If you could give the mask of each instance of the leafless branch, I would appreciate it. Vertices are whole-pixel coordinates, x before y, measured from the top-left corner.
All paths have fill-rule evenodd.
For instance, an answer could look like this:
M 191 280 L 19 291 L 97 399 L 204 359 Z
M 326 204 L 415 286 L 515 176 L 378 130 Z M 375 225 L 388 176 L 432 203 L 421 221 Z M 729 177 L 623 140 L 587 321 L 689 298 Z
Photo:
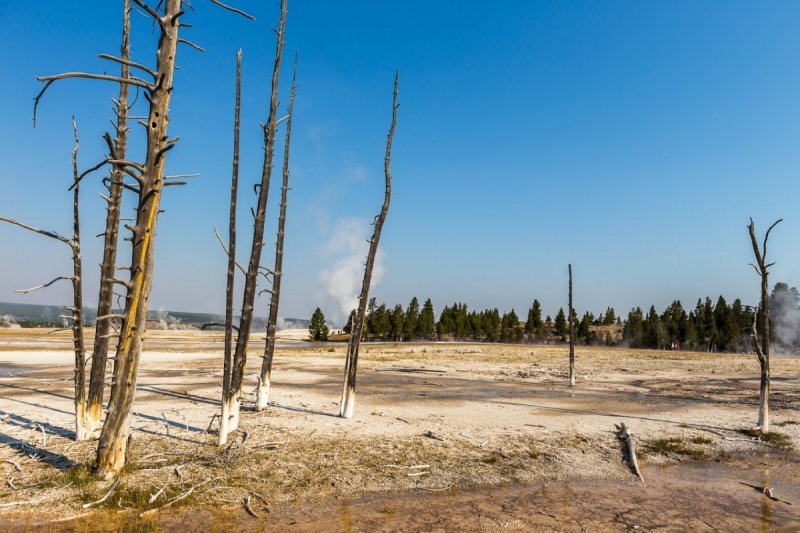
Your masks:
M 142 173 L 145 171 L 144 166 L 139 163 L 133 161 L 116 159 L 109 159 L 108 161 L 109 163 L 119 165 L 125 167 L 131 167 Z
M 256 20 L 255 17 L 248 14 L 236 8 L 224 4 L 218 0 L 209 0 L 214 4 L 222 8 L 238 14 L 247 18 L 254 21 Z
M 765 262 L 766 261 L 767 251 L 767 243 L 770 233 L 774 227 L 778 225 L 784 219 L 779 219 L 774 223 L 770 226 L 765 235 L 763 243 L 763 253 L 762 258 Z
M 182 174 L 165 176 L 163 180 L 178 179 L 182 179 L 200 177 L 201 173 L 195 173 L 191 174 Z
M 0 221 L 4 221 L 18 226 L 23 228 L 46 236 L 60 241 L 72 247 L 74 242 L 54 232 L 51 232 L 39 229 L 10 218 L 0 216 Z
M 96 321 L 98 322 L 100 321 L 112 319 L 123 319 L 125 315 L 121 314 L 108 314 L 110 315 L 106 315 L 98 317 L 97 317 Z
M 206 52 L 206 50 L 198 45 L 187 40 L 180 38 L 176 41 L 179 43 L 185 44 L 201 52 Z
M 94 79 L 98 80 L 111 81 L 117 83 L 122 83 L 141 87 L 150 90 L 154 90 L 153 86 L 137 78 L 123 78 L 115 76 L 77 72 L 69 72 L 51 76 L 37 77 L 37 81 L 45 82 L 44 86 L 38 95 L 34 99 L 33 125 L 36 126 L 36 114 L 39 102 L 41 98 L 52 83 L 61 79 L 74 78 Z
M 230 256 L 229 252 L 216 227 L 215 225 L 214 230 L 215 234 L 226 255 Z M 242 265 L 241 265 L 237 262 L 235 262 L 235 264 L 244 275 L 246 272 Z
M 68 189 L 68 191 L 72 191 L 80 182 L 85 176 L 99 169 L 108 163 L 108 159 L 104 159 L 103 161 L 81 173 L 73 183 Z
M 143 9 L 155 19 L 159 22 L 159 24 L 163 23 L 162 17 L 158 14 L 156 10 L 154 10 L 149 6 L 141 0 L 132 0 Z
M 67 276 L 61 276 L 56 278 L 45 284 L 27 289 L 16 290 L 13 292 L 24 294 L 48 287 L 56 282 L 60 280 L 71 280 L 74 278 Z
M 156 74 L 149 68 L 141 64 L 131 61 L 119 58 L 105 54 L 98 54 L 97 58 L 113 61 L 122 64 L 137 68 L 149 74 L 155 78 Z

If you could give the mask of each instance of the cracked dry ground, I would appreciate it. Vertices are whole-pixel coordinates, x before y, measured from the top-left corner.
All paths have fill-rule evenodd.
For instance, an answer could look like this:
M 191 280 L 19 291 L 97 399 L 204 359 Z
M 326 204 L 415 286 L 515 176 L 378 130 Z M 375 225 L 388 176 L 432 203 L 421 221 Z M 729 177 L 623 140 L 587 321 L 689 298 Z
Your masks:
M 715 531 L 795 531 L 800 529 L 800 469 L 795 452 L 752 440 L 744 431 L 753 428 L 757 413 L 758 365 L 754 356 L 583 348 L 577 349 L 578 386 L 566 387 L 566 347 L 440 343 L 430 344 L 367 344 L 362 347 L 355 418 L 346 421 L 337 417 L 345 346 L 283 346 L 276 355 L 270 408 L 264 413 L 245 411 L 232 447 L 219 451 L 211 418 L 219 409 L 221 366 L 216 333 L 152 333 L 145 349 L 133 424 L 132 462 L 106 501 L 85 512 L 81 505 L 102 498 L 111 484 L 94 480 L 83 466 L 91 460 L 95 444 L 72 442 L 71 357 L 66 338 L 51 340 L 37 352 L 9 342 L 0 355 L 0 522 L 9 530 L 84 531 L 152 530 L 253 531 L 269 530 L 322 531 Z M 800 443 L 800 387 L 797 382 L 800 360 L 773 356 L 772 427 L 786 438 L 775 442 L 785 449 Z M 635 435 L 647 486 L 642 486 L 628 468 L 613 425 L 624 421 Z M 191 494 L 163 511 L 140 519 L 140 512 L 163 505 L 194 487 Z M 773 489 L 773 501 L 743 483 Z M 249 362 L 254 382 L 259 353 L 253 350 Z M 242 502 L 247 496 L 257 518 L 247 514 Z M 252 399 L 250 382 L 244 408 Z M 151 504 L 150 497 L 166 487 Z

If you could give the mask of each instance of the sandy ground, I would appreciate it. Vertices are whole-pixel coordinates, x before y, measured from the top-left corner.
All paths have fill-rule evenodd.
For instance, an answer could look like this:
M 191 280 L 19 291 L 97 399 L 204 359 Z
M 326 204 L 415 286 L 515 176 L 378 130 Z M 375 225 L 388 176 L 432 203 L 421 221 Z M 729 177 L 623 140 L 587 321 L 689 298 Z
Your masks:
M 140 510 L 155 507 L 210 479 L 183 502 L 193 515 L 177 510 L 161 514 L 156 521 L 168 530 L 181 529 L 174 521 L 203 530 L 258 529 L 257 524 L 306 531 L 530 530 L 619 531 L 635 526 L 642 531 L 687 531 L 704 520 L 719 530 L 798 531 L 800 524 L 800 468 L 797 455 L 754 440 L 741 432 L 754 426 L 757 414 L 758 368 L 755 356 L 577 348 L 578 386 L 566 387 L 566 347 L 442 343 L 362 345 L 355 417 L 351 420 L 338 419 L 345 346 L 284 342 L 277 348 L 269 410 L 260 414 L 246 409 L 232 447 L 219 451 L 211 418 L 219 409 L 222 334 L 216 332 L 149 332 L 142 360 L 134 419 L 132 460 L 115 492 L 85 524 L 87 530 L 116 530 L 119 523 L 134 523 Z M 81 504 L 103 497 L 110 484 L 96 481 L 77 465 L 91 461 L 95 444 L 72 442 L 72 357 L 68 335 L 0 329 L 0 475 L 16 487 L 0 486 L 0 521 L 19 527 L 82 514 Z M 792 445 L 800 447 L 800 359 L 772 357 L 772 424 Z M 648 486 L 642 488 L 627 466 L 613 427 L 624 420 L 636 435 Z M 251 404 L 262 343 L 255 342 L 249 354 L 245 409 Z M 776 496 L 795 505 L 771 501 L 740 482 L 773 487 Z M 241 501 L 248 494 L 259 519 L 245 515 Z M 670 518 L 669 512 L 682 497 L 684 510 L 698 509 Z M 573 513 L 556 505 L 560 500 L 579 501 Z M 146 500 L 165 484 L 164 496 L 150 505 Z

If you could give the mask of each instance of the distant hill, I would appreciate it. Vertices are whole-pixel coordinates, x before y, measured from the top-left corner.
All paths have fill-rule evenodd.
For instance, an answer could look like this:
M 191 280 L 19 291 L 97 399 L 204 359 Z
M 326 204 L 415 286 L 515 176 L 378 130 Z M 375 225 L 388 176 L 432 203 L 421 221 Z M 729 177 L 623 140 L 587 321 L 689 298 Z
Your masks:
M 0 302 L 0 326 L 4 323 L 20 325 L 24 327 L 33 327 L 44 326 L 61 327 L 64 323 L 58 316 L 70 313 L 56 305 L 41 305 Z M 149 310 L 148 315 L 148 321 L 162 322 L 165 328 L 200 328 L 203 324 L 224 322 L 224 315 L 170 311 L 159 311 Z M 306 328 L 311 324 L 309 320 L 290 318 L 286 318 L 278 323 L 278 330 Z M 97 316 L 95 308 L 84 307 L 84 319 L 86 324 L 93 325 Z M 267 319 L 263 317 L 254 317 L 253 326 L 253 331 L 266 330 Z

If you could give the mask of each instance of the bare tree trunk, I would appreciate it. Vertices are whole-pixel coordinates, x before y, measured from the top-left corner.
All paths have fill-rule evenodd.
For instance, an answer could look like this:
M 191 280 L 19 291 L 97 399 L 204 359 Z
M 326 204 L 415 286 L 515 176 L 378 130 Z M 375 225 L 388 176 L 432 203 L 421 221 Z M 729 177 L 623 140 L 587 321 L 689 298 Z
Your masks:
M 352 418 L 354 410 L 357 367 L 360 342 L 364 324 L 373 268 L 378 248 L 381 232 L 389 209 L 391 196 L 391 152 L 396 123 L 398 106 L 397 101 L 399 77 L 399 71 L 395 76 L 393 96 L 392 120 L 388 136 L 384 163 L 385 179 L 385 197 L 381 211 L 374 221 L 374 231 L 370 243 L 356 318 L 353 323 L 348 349 L 345 366 L 343 392 L 340 408 L 340 416 L 344 418 Z
M 236 214 L 238 194 L 239 154 L 240 120 L 241 84 L 241 65 L 242 53 L 241 48 L 237 53 L 236 91 L 235 106 L 233 161 L 229 225 L 228 269 L 227 274 L 226 297 L 225 334 L 223 380 L 223 393 L 222 410 L 220 420 L 220 435 L 229 433 L 230 405 L 226 400 L 230 395 L 231 384 L 230 380 L 233 361 L 233 300 L 236 262 L 235 258 L 236 246 Z
M 572 296 L 572 271 L 571 264 L 568 265 L 569 277 L 569 343 L 570 341 L 569 350 L 569 386 L 571 387 L 575 386 L 574 363 L 574 314 Z
M 73 304 L 63 308 L 70 311 L 71 315 L 60 315 L 61 318 L 72 320 L 73 343 L 74 349 L 74 395 L 76 426 L 75 434 L 78 441 L 87 439 L 91 437 L 87 424 L 86 415 L 86 396 L 85 369 L 86 357 L 83 326 L 82 297 L 82 261 L 80 245 L 79 183 L 83 176 L 78 173 L 77 155 L 79 150 L 79 141 L 76 123 L 73 116 L 72 122 L 75 141 L 75 146 L 72 152 L 73 174 L 73 183 L 70 188 L 73 192 L 73 238 L 70 240 L 54 232 L 45 231 L 6 217 L 0 217 L 0 221 L 8 222 L 33 232 L 41 234 L 57 240 L 69 245 L 73 253 L 73 276 L 60 276 L 47 283 L 30 289 L 20 290 L 15 292 L 27 293 L 47 287 L 60 280 L 71 280 L 73 287 Z M 102 166 L 98 166 L 84 173 L 84 175 Z
M 755 232 L 754 222 L 751 217 L 748 229 L 756 261 L 755 265 L 751 264 L 761 278 L 761 301 L 760 305 L 762 322 L 761 343 L 759 347 L 755 324 L 754 331 L 757 356 L 760 364 L 761 370 L 758 427 L 764 433 L 769 433 L 769 400 L 770 380 L 769 357 L 769 305 L 768 282 L 768 270 L 774 263 L 766 264 L 767 247 L 768 239 L 771 231 L 782 219 L 775 222 L 766 232 L 761 250 L 760 251 Z
M 98 300 L 97 317 L 87 404 L 87 429 L 93 437 L 99 437 L 102 416 L 108 351 L 111 334 L 115 274 L 121 201 L 123 188 L 123 166 L 118 163 L 113 166 L 108 186 L 107 211 L 104 243 L 103 260 L 101 264 L 100 289 Z M 128 107 L 129 83 L 120 83 L 119 99 L 115 103 L 117 119 L 116 130 L 116 138 L 112 144 L 110 137 L 106 133 L 106 138 L 112 159 L 121 161 L 126 159 L 129 105 Z M 130 0 L 123 0 L 123 26 L 121 50 L 121 60 L 130 62 Z M 129 79 L 130 66 L 123 61 L 121 65 L 121 78 Z
M 180 26 L 178 20 L 181 15 L 181 0 L 165 0 L 163 16 L 154 15 L 161 29 L 155 76 L 156 83 L 149 92 L 150 107 L 147 122 L 147 139 L 146 158 L 139 177 L 139 199 L 135 226 L 128 227 L 132 234 L 132 255 L 125 310 L 116 355 L 113 383 L 115 388 L 109 403 L 109 408 L 98 446 L 96 474 L 107 479 L 117 474 L 124 466 L 138 373 L 138 367 L 152 283 L 156 229 L 163 186 L 163 170 L 166 152 L 174 146 L 175 139 L 168 139 L 167 134 L 169 104 L 172 96 L 174 67 Z
M 265 142 L 265 152 L 258 198 L 250 258 L 246 274 L 240 323 L 230 376 L 230 386 L 227 394 L 222 398 L 223 416 L 227 417 L 224 424 L 221 423 L 218 443 L 223 446 L 227 441 L 227 435 L 238 428 L 240 406 L 248 344 L 253 317 L 258 275 L 267 269 L 260 266 L 266 211 L 272 168 L 277 121 L 278 89 L 287 11 L 287 0 L 282 0 L 279 27 L 277 31 L 277 43 L 272 82 L 269 116 L 264 130 Z
M 86 357 L 83 326 L 82 299 L 82 262 L 80 240 L 79 195 L 80 190 L 77 157 L 79 146 L 79 141 L 76 123 L 73 116 L 73 128 L 75 139 L 75 147 L 72 154 L 74 184 L 73 191 L 73 237 L 71 245 L 73 253 L 73 275 L 72 279 L 73 291 L 73 304 L 71 308 L 67 308 L 71 313 L 75 359 L 75 401 L 76 423 L 76 441 L 86 440 L 92 436 L 87 423 L 86 414 L 86 401 L 85 370 Z
M 289 164 L 290 146 L 294 99 L 296 94 L 296 80 L 297 58 L 296 54 L 292 86 L 288 110 L 283 165 L 283 179 L 276 247 L 276 255 L 273 273 L 273 281 L 267 329 L 266 343 L 261 371 L 256 392 L 256 411 L 261 412 L 268 404 L 272 365 L 276 336 L 282 274 L 282 269 L 286 214 L 289 177 Z

